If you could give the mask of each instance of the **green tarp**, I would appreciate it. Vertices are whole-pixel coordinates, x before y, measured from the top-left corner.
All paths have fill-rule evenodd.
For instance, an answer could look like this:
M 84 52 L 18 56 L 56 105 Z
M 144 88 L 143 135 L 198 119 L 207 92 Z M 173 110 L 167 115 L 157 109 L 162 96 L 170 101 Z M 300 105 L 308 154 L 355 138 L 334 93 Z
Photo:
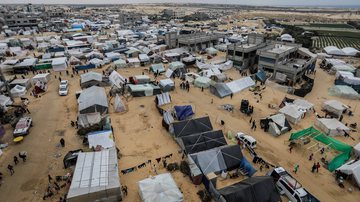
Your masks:
M 52 67 L 51 63 L 45 63 L 43 64 L 38 64 L 35 66 L 35 70 L 41 70 L 48 69 L 52 69 Z
M 313 127 L 311 127 L 291 134 L 289 141 L 290 140 L 296 140 L 302 137 L 311 137 L 318 141 L 324 143 L 322 144 L 328 145 L 333 149 L 338 151 L 342 153 L 330 161 L 328 165 L 328 170 L 332 172 L 333 171 L 343 165 L 350 158 L 350 154 L 352 150 L 352 147 L 333 138 L 325 135 Z

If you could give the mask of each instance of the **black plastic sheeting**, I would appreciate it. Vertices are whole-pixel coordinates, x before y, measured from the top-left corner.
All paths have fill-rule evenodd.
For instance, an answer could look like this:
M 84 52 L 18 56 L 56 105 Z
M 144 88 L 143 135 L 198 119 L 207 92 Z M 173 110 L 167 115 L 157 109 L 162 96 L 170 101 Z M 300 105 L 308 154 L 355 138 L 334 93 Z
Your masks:
M 187 136 L 192 134 L 205 132 L 213 130 L 213 128 L 210 120 L 209 117 L 201 117 L 203 118 L 199 118 L 177 122 L 173 123 L 174 133 L 175 137 L 180 137 Z
M 314 80 L 310 78 L 305 75 L 304 76 L 303 74 L 302 79 L 306 81 L 306 83 L 302 85 L 300 89 L 295 89 L 294 94 L 295 95 L 302 97 L 304 97 L 309 93 L 311 92 L 314 84 Z
M 179 138 L 179 140 L 182 144 L 183 148 L 187 154 L 190 154 L 199 152 L 203 151 L 222 146 L 227 145 L 227 143 L 221 130 L 217 130 L 219 131 L 212 131 L 186 136 Z

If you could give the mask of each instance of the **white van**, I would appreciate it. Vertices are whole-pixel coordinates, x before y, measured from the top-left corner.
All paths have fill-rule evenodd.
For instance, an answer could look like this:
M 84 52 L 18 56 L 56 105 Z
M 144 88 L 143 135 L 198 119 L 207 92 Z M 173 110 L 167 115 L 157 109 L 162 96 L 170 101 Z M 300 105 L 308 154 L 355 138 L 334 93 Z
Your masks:
M 256 143 L 257 145 L 256 139 L 251 136 L 245 134 L 241 132 L 239 132 L 236 134 L 236 138 L 245 144 L 249 147 L 253 149 L 256 148 Z

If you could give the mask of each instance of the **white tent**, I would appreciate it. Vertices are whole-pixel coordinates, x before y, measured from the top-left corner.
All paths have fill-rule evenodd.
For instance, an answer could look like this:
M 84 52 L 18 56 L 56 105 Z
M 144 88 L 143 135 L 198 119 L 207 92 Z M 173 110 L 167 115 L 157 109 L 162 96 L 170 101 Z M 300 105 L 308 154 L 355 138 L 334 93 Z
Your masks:
M 302 109 L 298 106 L 293 104 L 289 104 L 280 109 L 279 112 L 285 115 L 287 120 L 292 123 L 295 124 L 296 124 L 300 121 L 303 116 L 305 112 L 306 111 Z
M 345 55 L 345 53 L 341 50 L 338 48 L 334 46 L 328 46 L 324 48 L 324 50 L 327 54 L 332 55 Z
M 127 59 L 129 66 L 134 67 L 140 67 L 140 60 L 137 58 L 129 58 Z
M 121 201 L 122 197 L 120 187 L 121 187 L 120 180 L 118 173 L 118 163 L 117 154 L 114 147 L 108 150 L 104 150 L 97 152 L 82 152 L 78 154 L 76 165 L 73 176 L 69 191 L 67 197 L 67 202 L 81 202 L 79 201 L 94 202 L 103 201 L 114 202 Z
M 351 130 L 342 123 L 336 119 L 320 118 L 318 118 L 315 123 L 315 127 L 316 126 L 322 130 L 327 135 L 333 136 L 338 135 L 344 135 L 344 131 L 346 131 L 348 134 L 350 131 Z
M 89 144 L 89 148 L 97 148 L 95 147 L 100 146 L 104 149 L 106 149 L 111 148 L 115 146 L 114 139 L 113 135 L 111 130 L 107 131 L 97 131 L 89 133 L 87 135 L 88 140 Z
M 353 147 L 353 152 L 355 157 L 360 157 L 360 142 Z
M 51 78 L 49 73 L 41 73 L 43 74 L 38 74 L 33 77 L 32 79 L 32 83 L 34 84 L 38 81 L 40 81 L 44 83 L 48 83 L 49 82 Z
M 27 88 L 19 85 L 16 85 L 15 87 L 10 90 L 10 93 L 15 97 L 20 97 L 25 95 L 27 91 L 26 89 Z
M 173 80 L 169 79 L 163 79 L 159 81 L 159 86 L 163 92 L 167 92 L 175 89 L 175 84 Z
M 255 85 L 255 83 L 250 77 L 247 77 L 243 78 L 226 83 L 226 84 L 231 91 L 233 93 L 237 93 L 241 91 L 254 85 Z
M 126 110 L 125 106 L 119 95 L 117 94 L 115 98 L 114 103 L 115 112 L 125 112 Z
M 300 108 L 306 111 L 307 112 L 311 112 L 313 110 L 314 104 L 311 103 L 306 100 L 302 99 L 295 99 L 293 103 L 297 105 Z
M 210 78 L 204 77 L 199 77 L 194 80 L 194 85 L 200 88 L 209 88 L 212 80 Z
M 359 52 L 360 54 L 360 51 L 352 47 L 346 47 L 340 50 L 343 51 L 345 55 L 350 56 L 356 56 Z
M 110 82 L 118 88 L 121 88 L 121 86 L 124 82 L 125 84 L 125 78 L 118 73 L 118 72 L 114 70 L 114 72 L 113 70 L 109 77 Z
M 99 65 L 104 65 L 104 64 L 103 60 L 96 58 L 94 58 L 89 61 L 90 63 L 95 65 L 97 67 L 101 66 Z
M 0 95 L 0 106 L 2 106 L 6 111 L 7 109 L 7 105 L 11 105 L 13 103 L 10 98 L 11 97 L 8 97 L 4 95 Z
M 171 98 L 169 93 L 168 92 L 164 93 L 163 93 L 155 96 L 158 98 L 156 98 L 157 100 L 157 105 L 160 106 L 165 105 L 171 103 Z
M 336 96 L 351 99 L 360 99 L 360 97 L 358 93 L 351 87 L 346 85 L 335 85 L 329 88 L 329 95 L 334 96 Z
M 355 181 L 359 188 L 360 186 L 360 160 L 351 160 L 337 169 L 339 171 L 340 171 L 345 174 L 348 175 L 352 176 L 353 181 Z
M 127 64 L 125 60 L 119 59 L 115 61 L 114 60 L 114 64 L 116 68 L 123 68 L 127 66 Z
M 66 57 L 62 57 L 60 58 L 56 58 L 52 59 L 52 67 L 54 71 L 64 71 L 66 70 L 68 66 L 67 65 L 67 59 Z
M 138 55 L 140 62 L 150 62 L 150 60 L 149 56 L 146 55 L 148 54 L 139 54 L 139 57 Z
M 162 174 L 145 179 L 138 182 L 139 188 L 139 193 L 141 198 L 143 202 L 181 202 L 185 199 L 183 199 L 183 195 L 180 191 L 172 177 L 170 173 L 165 173 L 163 174 Z
M 339 117 L 341 116 L 343 112 L 349 108 L 348 106 L 336 100 L 328 100 L 323 103 L 323 109 L 324 109 L 330 112 L 334 113 Z

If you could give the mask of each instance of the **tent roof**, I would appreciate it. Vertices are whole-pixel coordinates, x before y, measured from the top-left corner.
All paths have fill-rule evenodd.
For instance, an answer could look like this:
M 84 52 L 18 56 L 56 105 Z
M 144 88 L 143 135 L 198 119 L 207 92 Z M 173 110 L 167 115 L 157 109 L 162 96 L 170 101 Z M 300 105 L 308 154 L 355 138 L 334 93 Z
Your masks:
M 166 173 L 158 175 L 145 179 L 138 182 L 139 188 L 139 192 L 143 202 L 150 202 L 154 201 L 159 202 L 167 202 L 174 201 L 179 202 L 183 201 L 183 195 L 180 191 L 170 173 Z
M 93 86 L 83 90 L 78 99 L 79 107 L 79 111 L 83 110 L 94 105 L 100 105 L 106 107 L 108 107 L 108 104 L 105 89 L 101 87 L 95 86 Z
M 89 148 L 93 148 L 92 147 L 96 148 L 97 145 L 99 145 L 103 148 L 107 149 L 112 147 L 115 146 L 112 131 L 97 131 L 95 132 L 91 132 L 87 134 L 89 144 Z
M 87 73 L 85 73 L 80 75 L 81 79 L 81 83 L 83 83 L 94 80 L 97 81 L 102 81 L 102 74 L 95 72 L 91 71 Z
M 247 77 L 243 78 L 227 83 L 226 84 L 232 92 L 233 93 L 237 93 L 245 89 L 254 85 L 255 85 L 255 83 L 250 77 Z
M 329 129 L 332 130 L 336 129 L 337 130 L 351 130 L 347 127 L 342 123 L 336 119 L 334 118 L 330 119 L 326 118 L 319 118 L 318 121 L 320 122 Z
M 193 134 L 198 133 L 209 131 L 211 131 L 213 128 L 209 117 L 207 116 L 208 117 L 204 117 L 188 120 L 186 120 L 178 122 L 173 123 L 174 133 L 175 137 L 178 137 L 185 136 Z

